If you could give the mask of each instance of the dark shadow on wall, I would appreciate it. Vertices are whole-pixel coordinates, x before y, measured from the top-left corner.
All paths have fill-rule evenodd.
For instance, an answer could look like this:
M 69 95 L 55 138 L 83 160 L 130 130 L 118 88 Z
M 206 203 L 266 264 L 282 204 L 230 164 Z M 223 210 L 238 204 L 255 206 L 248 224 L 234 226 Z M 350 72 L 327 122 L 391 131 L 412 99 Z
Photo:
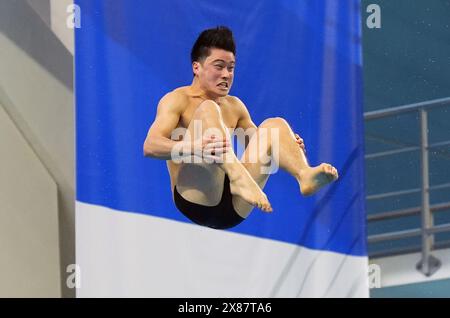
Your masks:
M 70 90 L 73 91 L 73 56 L 60 41 L 45 22 L 27 2 L 23 1 L 0 1 L 0 32 L 6 36 L 37 62 L 54 76 Z
M 41 18 L 48 26 L 51 26 L 51 7 L 50 0 L 25 0 L 28 2 L 29 6 L 31 6 Z

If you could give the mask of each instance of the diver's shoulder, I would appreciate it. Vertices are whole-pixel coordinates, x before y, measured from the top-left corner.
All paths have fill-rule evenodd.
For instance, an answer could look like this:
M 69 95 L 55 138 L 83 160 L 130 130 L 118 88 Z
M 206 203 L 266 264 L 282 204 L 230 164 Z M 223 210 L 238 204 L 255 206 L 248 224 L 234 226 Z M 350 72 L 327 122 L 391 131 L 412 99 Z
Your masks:
M 166 94 L 164 97 L 175 98 L 180 98 L 187 97 L 188 95 L 189 90 L 189 86 L 183 86 L 174 89 Z
M 190 86 L 180 86 L 182 87 L 178 87 L 171 91 L 170 93 L 186 96 L 188 96 L 190 88 Z
M 161 98 L 160 103 L 166 104 L 170 104 L 176 106 L 185 105 L 185 103 L 188 97 L 186 90 L 186 86 L 184 87 L 180 87 L 173 90 L 167 93 Z
M 227 95 L 225 98 L 225 99 L 227 102 L 227 103 L 236 107 L 243 108 L 241 107 L 246 107 L 245 105 L 239 97 L 231 95 Z

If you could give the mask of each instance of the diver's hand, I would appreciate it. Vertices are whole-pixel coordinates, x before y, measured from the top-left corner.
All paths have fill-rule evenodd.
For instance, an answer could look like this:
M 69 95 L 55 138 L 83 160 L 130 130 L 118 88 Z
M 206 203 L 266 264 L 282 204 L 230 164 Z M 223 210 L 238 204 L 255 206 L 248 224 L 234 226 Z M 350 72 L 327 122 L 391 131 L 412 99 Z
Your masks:
M 218 162 L 223 162 L 223 155 L 231 150 L 230 142 L 225 138 L 219 138 L 216 136 L 212 135 L 210 136 L 205 136 L 201 139 L 194 141 L 193 146 L 193 155 L 197 157 L 203 158 L 207 163 Z

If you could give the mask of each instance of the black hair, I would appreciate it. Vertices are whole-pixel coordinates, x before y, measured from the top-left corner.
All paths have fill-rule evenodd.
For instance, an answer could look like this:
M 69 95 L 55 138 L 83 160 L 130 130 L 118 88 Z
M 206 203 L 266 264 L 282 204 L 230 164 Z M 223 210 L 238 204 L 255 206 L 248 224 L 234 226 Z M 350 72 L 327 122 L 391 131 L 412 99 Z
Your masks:
M 224 26 L 217 26 L 216 28 L 208 29 L 204 30 L 199 36 L 193 46 L 191 53 L 191 62 L 198 61 L 202 61 L 207 58 L 210 54 L 210 48 L 216 48 L 231 52 L 236 56 L 236 48 L 235 43 L 232 32 L 228 27 Z

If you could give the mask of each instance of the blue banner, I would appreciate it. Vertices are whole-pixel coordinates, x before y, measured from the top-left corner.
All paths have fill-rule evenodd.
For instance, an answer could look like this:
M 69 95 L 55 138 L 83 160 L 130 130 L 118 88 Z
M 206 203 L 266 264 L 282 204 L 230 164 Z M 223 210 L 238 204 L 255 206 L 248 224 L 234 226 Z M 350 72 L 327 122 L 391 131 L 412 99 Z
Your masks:
M 192 82 L 190 51 L 199 33 L 206 28 L 225 25 L 232 29 L 237 45 L 235 77 L 231 95 L 238 96 L 247 106 L 256 125 L 269 117 L 283 117 L 305 141 L 310 165 L 329 162 L 339 170 L 339 180 L 310 197 L 301 196 L 295 179 L 283 171 L 271 176 L 265 190 L 274 209 L 274 213 L 268 214 L 254 210 L 247 220 L 229 231 L 280 241 L 316 249 L 358 256 L 366 256 L 362 82 L 360 0 L 286 0 L 274 1 L 262 0 L 242 1 L 170 0 L 164 1 L 126 0 L 75 0 L 81 9 L 81 28 L 76 30 L 76 87 L 77 201 L 128 212 L 150 215 L 190 223 L 173 205 L 169 176 L 165 161 L 142 157 L 142 146 L 150 124 L 154 121 L 158 100 L 169 91 Z

